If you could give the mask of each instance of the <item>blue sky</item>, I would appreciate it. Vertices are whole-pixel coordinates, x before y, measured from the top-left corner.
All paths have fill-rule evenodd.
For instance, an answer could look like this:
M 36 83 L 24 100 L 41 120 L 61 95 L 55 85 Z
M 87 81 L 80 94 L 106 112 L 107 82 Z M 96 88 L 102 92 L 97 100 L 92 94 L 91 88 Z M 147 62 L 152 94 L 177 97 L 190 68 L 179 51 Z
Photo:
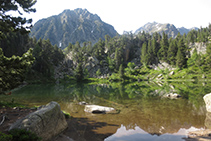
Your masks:
M 207 27 L 211 21 L 210 15 L 211 11 L 211 0 L 108 0 L 104 1 L 100 0 L 42 0 L 38 0 L 34 7 L 36 8 L 37 12 L 33 14 L 27 15 L 25 17 L 32 18 L 34 23 L 40 19 L 49 17 L 53 15 L 57 15 L 61 13 L 64 9 L 68 9 L 73 10 L 77 8 L 81 8 L 86 9 L 90 12 L 99 16 L 100 16 L 103 21 L 114 26 L 118 33 L 122 34 L 124 30 L 125 31 L 134 31 L 145 24 L 149 22 L 153 22 L 155 21 L 161 23 L 168 23 L 173 24 L 177 27 L 181 27 L 183 26 L 187 28 L 196 27 Z

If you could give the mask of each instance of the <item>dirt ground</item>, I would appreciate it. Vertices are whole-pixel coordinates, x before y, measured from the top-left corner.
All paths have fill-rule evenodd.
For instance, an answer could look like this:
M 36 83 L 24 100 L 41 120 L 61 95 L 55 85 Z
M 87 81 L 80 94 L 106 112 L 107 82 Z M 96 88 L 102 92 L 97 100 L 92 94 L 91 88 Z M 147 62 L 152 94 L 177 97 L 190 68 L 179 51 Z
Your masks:
M 102 141 L 107 137 L 111 135 L 112 134 L 96 134 L 96 133 L 92 131 L 93 127 L 93 125 L 89 123 L 90 122 L 86 119 L 80 118 L 75 118 L 71 117 L 70 119 L 67 119 L 68 127 L 63 133 L 52 139 L 52 141 L 84 141 L 82 140 L 91 141 L 95 140 L 98 141 Z M 0 107 L 0 132 L 5 133 L 7 133 L 10 126 L 17 121 L 17 120 L 22 118 L 35 111 L 36 111 L 36 109 L 24 108 L 6 108 Z M 100 127 L 105 125 L 100 125 L 104 123 L 95 123 L 95 125 L 99 126 Z
M 7 108 L 1 107 L 0 108 L 0 132 L 6 133 L 11 125 L 17 120 L 22 118 L 29 114 L 30 113 L 34 111 L 35 111 L 35 109 L 23 108 L 13 108 L 5 107 Z

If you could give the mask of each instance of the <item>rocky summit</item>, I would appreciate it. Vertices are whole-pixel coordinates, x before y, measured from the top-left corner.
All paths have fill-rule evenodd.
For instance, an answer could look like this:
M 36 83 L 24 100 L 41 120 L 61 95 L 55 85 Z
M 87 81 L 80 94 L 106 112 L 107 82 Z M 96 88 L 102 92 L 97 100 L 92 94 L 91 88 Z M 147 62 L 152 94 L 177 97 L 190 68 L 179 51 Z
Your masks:
M 92 43 L 96 43 L 99 39 L 100 38 L 104 39 L 105 35 L 110 35 L 108 36 L 113 37 L 118 34 L 114 27 L 102 21 L 100 17 L 98 15 L 90 13 L 88 10 L 79 8 L 78 9 L 72 10 L 64 10 L 61 14 L 49 17 L 49 18 L 39 20 L 34 26 L 31 30 L 30 36 L 32 37 L 36 37 L 36 39 L 49 39 L 52 44 L 55 45 L 55 44 L 59 47 L 63 49 L 68 46 L 69 43 L 75 44 L 77 42 L 82 43 L 86 41 L 91 41 Z
M 184 28 L 186 27 L 177 28 L 172 24 L 167 23 L 163 24 L 155 22 L 151 23 L 150 22 L 146 24 L 135 31 L 135 34 L 139 34 L 137 33 L 141 32 L 145 31 L 144 32 L 152 34 L 156 32 L 162 35 L 163 31 L 164 32 L 168 35 L 169 39 L 170 37 L 175 38 L 180 31 L 180 33 L 181 35 L 186 34 L 190 31 L 194 29 L 194 30 L 198 30 L 199 29 L 195 27 L 190 29 Z

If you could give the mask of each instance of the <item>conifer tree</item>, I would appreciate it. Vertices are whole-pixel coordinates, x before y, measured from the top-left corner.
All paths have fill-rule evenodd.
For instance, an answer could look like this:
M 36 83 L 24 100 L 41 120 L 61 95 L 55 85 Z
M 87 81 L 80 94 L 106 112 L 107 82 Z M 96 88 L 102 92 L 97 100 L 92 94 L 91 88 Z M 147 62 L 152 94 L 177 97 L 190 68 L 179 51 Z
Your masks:
M 176 66 L 180 68 L 184 68 L 185 66 L 185 58 L 181 50 L 182 49 L 178 49 L 177 55 L 176 58 L 177 59 L 176 62 Z
M 118 71 L 120 66 L 123 62 L 123 50 L 120 46 L 120 48 L 116 48 L 115 53 L 115 59 L 114 57 L 116 71 Z
M 164 33 L 163 31 L 162 38 L 160 45 L 161 47 L 159 51 L 158 50 L 158 55 L 159 59 L 163 61 L 167 61 L 167 53 L 169 45 L 168 41 L 168 37 L 166 33 L 165 35 L 165 31 Z
M 142 45 L 141 52 L 141 63 L 144 65 L 148 65 L 149 64 L 149 60 L 147 47 L 147 43 L 146 42 Z
M 199 58 L 199 56 L 196 49 L 194 49 L 194 50 L 191 57 L 188 59 L 187 63 L 188 67 L 193 66 L 197 63 L 196 62 Z
M 153 54 L 153 55 L 157 57 L 157 54 L 160 48 L 159 42 L 161 41 L 159 41 L 161 37 L 160 36 L 158 33 L 154 33 L 156 34 L 153 34 L 152 42 Z
M 206 51 L 206 57 L 207 55 L 206 59 L 206 63 L 209 68 L 211 68 L 211 44 L 210 42 L 207 46 Z
M 76 69 L 75 70 L 75 78 L 77 82 L 81 82 L 84 78 L 83 67 L 82 69 L 82 64 L 80 61 L 77 65 Z
M 121 79 L 124 79 L 124 68 L 122 64 L 121 64 L 119 68 L 119 75 Z
M 180 49 L 184 57 L 186 57 L 187 52 L 186 54 L 187 51 L 187 48 L 185 44 L 183 39 L 182 38 L 178 41 L 177 45 L 178 49 Z
M 156 56 L 154 54 L 152 43 L 152 42 L 151 38 L 148 42 L 148 48 L 147 46 L 148 50 L 148 52 L 147 50 L 148 54 L 149 62 L 147 63 L 152 64 L 155 62 L 155 58 Z
M 21 15 L 24 14 L 20 12 L 22 11 L 28 13 L 32 12 L 36 12 L 36 9 L 32 8 L 33 6 L 36 2 L 36 0 L 1 0 L 0 3 L 0 30 L 1 28 L 0 35 L 0 39 L 5 37 L 5 34 L 11 31 L 19 31 L 22 33 L 28 33 L 27 29 L 28 29 L 31 27 L 32 19 L 30 19 L 22 18 Z M 7 13 L 10 11 L 17 11 L 17 14 L 18 12 L 20 16 L 16 17 L 12 16 L 9 14 Z M 30 25 L 27 25 L 28 24 Z
M 187 63 L 186 54 L 187 49 L 182 38 L 181 38 L 178 43 L 177 45 L 178 49 L 176 60 L 176 65 L 180 68 L 184 68 L 185 67 Z
M 171 65 L 175 65 L 176 63 L 176 57 L 178 49 L 177 47 L 176 40 L 171 39 L 173 40 L 170 42 L 170 43 L 168 51 L 168 57 L 167 55 L 168 61 Z

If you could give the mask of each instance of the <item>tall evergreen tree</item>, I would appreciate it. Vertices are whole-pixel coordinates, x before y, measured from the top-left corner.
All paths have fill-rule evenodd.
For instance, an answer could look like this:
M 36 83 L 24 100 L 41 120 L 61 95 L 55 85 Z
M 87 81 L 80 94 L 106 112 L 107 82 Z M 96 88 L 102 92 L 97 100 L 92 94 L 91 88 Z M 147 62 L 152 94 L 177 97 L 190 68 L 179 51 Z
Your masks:
M 207 44 L 206 53 L 206 57 L 207 55 L 206 59 L 206 63 L 209 68 L 211 68 L 211 43 L 209 43 Z
M 163 32 L 162 37 L 162 39 L 160 45 L 161 48 L 160 49 L 158 52 L 158 56 L 160 60 L 165 61 L 167 61 L 167 53 L 169 46 L 168 39 L 168 35 L 164 33 L 166 32 Z
M 5 34 L 11 31 L 19 31 L 22 33 L 28 33 L 28 29 L 31 27 L 32 19 L 28 19 L 24 18 L 21 17 L 22 14 L 21 11 L 28 13 L 35 12 L 37 11 L 33 8 L 32 7 L 36 2 L 36 0 L 1 0 L 0 3 L 0 30 L 1 28 L 0 35 L 0 39 L 5 37 Z M 7 13 L 10 11 L 17 11 L 17 14 L 18 12 L 20 16 L 16 17 L 12 16 L 9 14 Z M 27 25 L 28 24 L 30 25 Z
M 176 58 L 176 66 L 180 68 L 184 68 L 185 66 L 185 58 L 181 50 L 182 49 L 178 49 L 177 55 Z
M 75 70 L 75 78 L 77 82 L 81 82 L 84 78 L 83 67 L 82 69 L 82 64 L 80 61 L 77 65 L 76 69 Z
M 177 43 L 178 50 L 179 48 L 183 54 L 184 57 L 186 57 L 187 53 L 187 46 L 185 44 L 183 39 L 181 38 Z
M 149 59 L 147 47 L 147 43 L 146 42 L 142 45 L 141 52 L 141 63 L 144 65 L 148 65 L 149 63 Z
M 122 64 L 121 64 L 119 68 L 119 75 L 121 79 L 124 79 L 124 68 Z
M 177 45 L 178 49 L 177 55 L 176 60 L 177 58 L 176 65 L 180 68 L 181 68 L 185 67 L 187 63 L 186 54 L 187 48 L 184 43 L 183 39 L 181 38 L 178 43 Z
M 118 71 L 121 64 L 123 64 L 123 50 L 121 46 L 120 48 L 116 48 L 115 53 L 115 59 L 114 57 L 116 71 Z
M 173 40 L 170 42 L 170 43 L 168 51 L 168 57 L 167 55 L 168 61 L 171 65 L 176 65 L 176 57 L 178 49 L 177 47 L 176 40 L 171 39 Z
M 188 59 L 187 64 L 188 67 L 193 66 L 197 63 L 196 62 L 199 58 L 199 56 L 196 49 L 195 48 L 190 58 Z
M 152 44 L 152 42 L 151 38 L 148 42 L 148 48 L 147 46 L 148 50 L 147 49 L 149 61 L 148 63 L 151 64 L 155 63 L 155 59 L 156 55 L 155 57 Z

